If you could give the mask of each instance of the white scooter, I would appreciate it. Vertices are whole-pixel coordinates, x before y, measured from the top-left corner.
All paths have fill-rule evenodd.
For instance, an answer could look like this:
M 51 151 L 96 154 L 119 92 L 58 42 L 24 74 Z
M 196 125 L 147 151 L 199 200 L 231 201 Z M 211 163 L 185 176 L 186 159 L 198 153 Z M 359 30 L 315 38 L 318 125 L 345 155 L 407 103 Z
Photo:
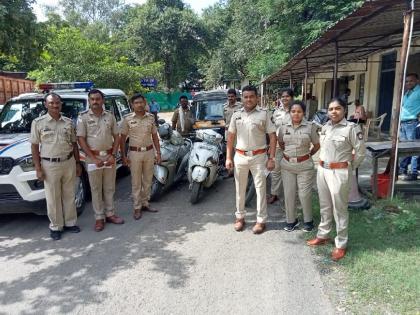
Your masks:
M 188 166 L 188 177 L 190 184 L 190 188 L 192 191 L 190 201 L 193 205 L 198 202 L 203 188 L 210 188 L 216 180 L 222 167 L 224 162 L 223 159 L 222 144 L 223 136 L 212 129 L 202 129 L 196 131 L 196 139 L 200 140 L 202 141 L 195 142 L 191 151 Z
M 161 164 L 154 166 L 154 173 L 151 191 L 151 200 L 156 201 L 161 196 L 163 192 L 167 190 L 175 183 L 181 180 L 186 173 L 190 153 L 192 145 L 192 141 L 189 139 L 184 139 L 177 131 L 173 131 L 169 124 L 165 123 L 160 120 L 159 123 L 158 131 L 160 139 L 161 157 Z

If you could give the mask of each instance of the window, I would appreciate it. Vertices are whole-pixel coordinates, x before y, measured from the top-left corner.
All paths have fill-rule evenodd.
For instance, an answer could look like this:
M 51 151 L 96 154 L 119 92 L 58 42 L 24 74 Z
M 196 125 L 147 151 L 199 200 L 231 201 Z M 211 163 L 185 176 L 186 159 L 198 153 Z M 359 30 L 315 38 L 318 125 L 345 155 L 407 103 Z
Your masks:
M 115 99 L 115 101 L 116 105 L 121 116 L 123 117 L 127 114 L 130 113 L 130 108 L 127 101 L 124 97 L 119 97 Z
M 121 116 L 118 111 L 117 109 L 116 111 L 114 100 L 113 98 L 106 98 L 105 101 L 105 109 L 111 112 L 115 117 L 117 122 L 121 120 Z

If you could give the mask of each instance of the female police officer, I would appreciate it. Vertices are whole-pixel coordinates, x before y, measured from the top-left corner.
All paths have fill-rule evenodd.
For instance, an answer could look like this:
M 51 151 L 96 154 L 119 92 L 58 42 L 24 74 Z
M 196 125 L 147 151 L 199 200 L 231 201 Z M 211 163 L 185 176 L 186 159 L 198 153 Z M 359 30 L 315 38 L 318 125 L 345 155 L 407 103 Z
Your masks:
M 363 139 L 363 134 L 359 126 L 353 123 L 349 122 L 344 118 L 346 110 L 346 104 L 343 100 L 335 98 L 331 101 L 328 108 L 328 113 L 330 120 L 323 126 L 321 134 L 321 143 L 320 158 L 317 177 L 317 181 L 320 204 L 321 220 L 318 229 L 317 237 L 311 240 L 307 241 L 307 245 L 314 246 L 326 244 L 329 240 L 328 235 L 332 228 L 332 224 L 333 216 L 335 221 L 337 234 L 335 241 L 335 247 L 332 253 L 332 259 L 336 261 L 345 256 L 348 239 L 348 203 L 351 175 L 362 162 L 365 156 L 365 147 Z
M 312 210 L 312 189 L 314 181 L 314 165 L 311 156 L 315 154 L 319 149 L 319 137 L 315 125 L 309 122 L 304 119 L 306 108 L 305 104 L 295 100 L 290 108 L 290 113 L 291 119 L 283 124 L 278 130 L 278 139 L 279 145 L 283 150 L 283 158 L 281 161 L 281 171 L 283 183 L 287 223 L 285 230 L 291 232 L 299 225 L 296 215 L 296 190 L 298 190 L 299 198 L 303 209 L 304 225 L 303 229 L 308 232 L 313 229 Z

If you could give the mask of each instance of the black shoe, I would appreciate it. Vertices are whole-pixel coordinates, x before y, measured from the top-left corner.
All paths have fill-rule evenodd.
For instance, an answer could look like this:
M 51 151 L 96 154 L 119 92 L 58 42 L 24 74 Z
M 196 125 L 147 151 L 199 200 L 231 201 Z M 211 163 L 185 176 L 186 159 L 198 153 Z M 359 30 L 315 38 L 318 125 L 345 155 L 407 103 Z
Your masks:
M 79 233 L 81 231 L 79 227 L 75 225 L 76 226 L 69 226 L 71 227 L 64 226 L 64 231 L 72 233 Z
M 415 174 L 410 174 L 406 175 L 403 179 L 403 181 L 416 181 L 418 177 L 417 174 L 417 173 Z
M 303 227 L 303 231 L 306 232 L 311 232 L 314 228 L 314 226 L 313 221 L 309 221 L 311 222 L 304 222 Z
M 284 226 L 284 230 L 290 232 L 296 229 L 299 225 L 299 221 L 296 219 L 297 220 L 293 223 L 287 223 L 285 227 Z
M 50 230 L 50 236 L 54 241 L 62 239 L 61 238 L 61 236 L 62 232 L 60 231 L 56 231 Z

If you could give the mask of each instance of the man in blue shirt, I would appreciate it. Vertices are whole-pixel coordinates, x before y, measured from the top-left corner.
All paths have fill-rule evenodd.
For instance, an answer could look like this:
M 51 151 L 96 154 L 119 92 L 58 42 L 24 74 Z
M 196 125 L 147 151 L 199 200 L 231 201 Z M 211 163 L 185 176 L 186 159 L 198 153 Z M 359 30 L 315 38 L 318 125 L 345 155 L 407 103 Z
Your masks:
M 416 141 L 416 128 L 419 124 L 418 117 L 420 113 L 420 85 L 418 84 L 419 76 L 415 73 L 411 73 L 406 76 L 406 92 L 403 99 L 403 104 L 401 112 L 401 116 L 400 141 Z M 404 180 L 417 180 L 417 163 L 418 157 L 416 156 L 405 158 L 400 164 L 400 173 L 407 173 L 408 164 L 411 162 L 411 173 L 404 177 Z
M 158 114 L 160 111 L 160 106 L 153 97 L 151 100 L 151 101 L 150 105 L 149 103 L 150 113 L 154 115 L 155 120 L 155 124 L 157 124 L 158 118 Z

